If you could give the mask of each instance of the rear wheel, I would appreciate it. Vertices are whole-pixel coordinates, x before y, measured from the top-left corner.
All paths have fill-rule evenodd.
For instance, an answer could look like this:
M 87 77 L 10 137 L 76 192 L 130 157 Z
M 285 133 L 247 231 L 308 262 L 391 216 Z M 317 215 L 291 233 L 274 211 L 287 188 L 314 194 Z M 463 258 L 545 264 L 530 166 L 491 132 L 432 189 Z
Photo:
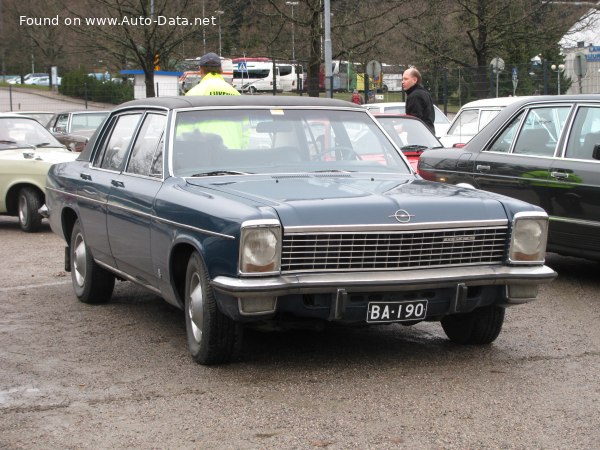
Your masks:
M 76 221 L 71 235 L 70 250 L 70 265 L 72 281 L 75 293 L 79 300 L 84 303 L 94 304 L 99 303 L 104 303 L 110 300 L 114 288 L 115 278 L 113 274 L 101 267 L 95 262 L 87 245 L 80 222 Z
M 441 324 L 448 338 L 455 343 L 464 344 L 488 344 L 494 341 L 498 337 L 503 325 L 505 314 L 505 309 L 492 305 L 483 307 L 466 314 L 459 314 L 446 316 L 441 320 Z
M 30 232 L 35 232 L 39 230 L 42 218 L 38 211 L 42 204 L 42 197 L 40 193 L 33 188 L 29 187 L 24 187 L 19 191 L 18 198 L 18 214 L 20 226 L 23 231 Z
M 206 365 L 216 364 L 229 362 L 234 356 L 241 342 L 241 327 L 219 311 L 209 279 L 207 271 L 198 253 L 194 251 L 189 260 L 186 274 L 185 295 L 185 317 L 188 346 L 191 354 L 196 362 Z

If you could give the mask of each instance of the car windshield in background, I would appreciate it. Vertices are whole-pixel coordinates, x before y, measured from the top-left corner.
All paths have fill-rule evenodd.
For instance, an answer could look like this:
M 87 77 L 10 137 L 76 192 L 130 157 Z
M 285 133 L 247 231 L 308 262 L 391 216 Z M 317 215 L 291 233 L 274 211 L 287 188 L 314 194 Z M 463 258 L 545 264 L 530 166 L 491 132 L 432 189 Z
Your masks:
M 378 116 L 377 119 L 400 148 L 416 146 L 422 146 L 428 148 L 437 148 L 442 146 L 438 140 L 423 123 L 417 120 L 406 118 Z
M 369 115 L 356 111 L 292 108 L 271 109 L 236 109 L 179 111 L 176 115 L 171 156 L 174 175 L 187 177 L 242 173 L 348 172 L 352 171 L 410 173 L 408 167 L 393 145 Z
M 17 147 L 44 146 L 63 147 L 40 123 L 33 119 L 25 118 L 11 118 L 0 118 L 0 149 L 14 148 Z
M 82 130 L 96 129 L 101 124 L 108 114 L 108 112 L 101 112 L 97 113 L 73 114 L 72 119 L 71 128 L 71 132 Z

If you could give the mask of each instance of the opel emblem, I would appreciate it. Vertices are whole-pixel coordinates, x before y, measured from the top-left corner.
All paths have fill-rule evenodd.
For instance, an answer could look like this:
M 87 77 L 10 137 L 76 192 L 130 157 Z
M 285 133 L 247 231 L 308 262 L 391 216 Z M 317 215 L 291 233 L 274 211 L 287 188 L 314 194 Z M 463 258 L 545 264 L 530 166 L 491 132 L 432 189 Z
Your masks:
M 410 222 L 412 216 L 413 217 L 415 216 L 410 214 L 405 210 L 401 209 L 396 211 L 393 215 L 389 216 L 390 218 L 392 217 L 396 219 L 397 221 L 401 223 L 405 223 Z

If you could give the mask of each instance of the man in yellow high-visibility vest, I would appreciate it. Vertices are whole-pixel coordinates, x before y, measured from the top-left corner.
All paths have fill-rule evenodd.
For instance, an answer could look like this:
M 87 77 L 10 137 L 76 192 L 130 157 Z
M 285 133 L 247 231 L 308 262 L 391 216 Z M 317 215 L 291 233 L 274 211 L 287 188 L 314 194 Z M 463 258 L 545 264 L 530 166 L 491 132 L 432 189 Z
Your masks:
M 206 96 L 241 95 L 235 88 L 225 81 L 222 75 L 221 58 L 216 54 L 211 52 L 204 55 L 200 58 L 199 65 L 199 70 L 202 77 L 200 83 L 186 93 L 186 96 L 192 96 L 197 95 Z M 177 129 L 178 133 L 188 131 L 195 129 L 204 133 L 211 133 L 220 136 L 225 146 L 230 149 L 243 149 L 247 146 L 248 140 L 246 135 L 245 126 L 246 122 L 215 120 L 207 120 L 195 125 L 189 125 L 181 130 Z
M 222 73 L 221 60 L 219 56 L 212 52 L 204 55 L 200 58 L 199 65 L 199 70 L 202 78 L 199 84 L 186 93 L 186 96 L 195 95 L 240 95 L 238 91 L 224 80 Z

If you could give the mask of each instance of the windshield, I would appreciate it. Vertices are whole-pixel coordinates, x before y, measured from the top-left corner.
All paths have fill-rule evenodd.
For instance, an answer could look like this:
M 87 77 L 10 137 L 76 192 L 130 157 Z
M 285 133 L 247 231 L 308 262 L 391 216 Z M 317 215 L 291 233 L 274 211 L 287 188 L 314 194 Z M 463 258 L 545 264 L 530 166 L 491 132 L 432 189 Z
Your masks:
M 28 147 L 41 145 L 61 147 L 63 146 L 52 136 L 50 132 L 41 125 L 36 120 L 27 118 L 14 118 L 0 118 L 0 149 L 20 147 Z
M 395 142 L 401 149 L 407 146 L 420 146 L 430 148 L 442 147 L 442 145 L 426 126 L 420 121 L 404 117 L 387 117 L 379 116 L 377 119 Z
M 358 171 L 365 172 L 394 172 L 409 173 L 410 169 L 389 140 L 366 112 L 324 109 L 283 109 L 237 109 L 180 111 L 176 115 L 171 155 L 173 172 L 175 176 L 200 176 L 236 173 L 277 173 Z

